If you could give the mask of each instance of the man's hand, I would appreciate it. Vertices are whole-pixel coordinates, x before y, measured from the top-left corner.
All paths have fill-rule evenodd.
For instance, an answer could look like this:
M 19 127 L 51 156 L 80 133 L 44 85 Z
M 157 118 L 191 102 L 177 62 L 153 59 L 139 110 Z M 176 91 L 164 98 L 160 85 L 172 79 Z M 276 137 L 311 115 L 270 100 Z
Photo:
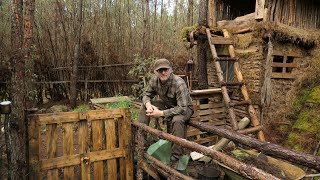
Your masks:
M 146 112 L 147 114 L 145 115 L 152 117 L 159 117 L 164 116 L 163 113 L 163 111 L 159 110 L 158 107 L 155 106 L 148 102 L 147 102 L 145 106 L 146 106 Z
M 147 116 L 156 117 L 160 117 L 164 116 L 164 115 L 163 111 L 162 111 L 157 108 L 155 108 L 152 113 L 147 114 Z
M 145 104 L 146 108 L 147 116 L 148 114 L 153 112 L 155 108 L 158 108 L 154 106 L 149 102 L 148 102 Z

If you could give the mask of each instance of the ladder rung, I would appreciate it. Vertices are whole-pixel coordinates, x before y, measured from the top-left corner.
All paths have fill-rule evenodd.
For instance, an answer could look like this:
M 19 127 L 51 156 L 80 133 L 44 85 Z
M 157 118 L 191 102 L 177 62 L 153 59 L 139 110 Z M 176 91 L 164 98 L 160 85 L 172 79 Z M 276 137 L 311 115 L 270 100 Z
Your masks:
M 250 105 L 251 103 L 251 101 L 249 100 L 245 101 L 235 102 L 230 102 L 229 105 L 231 107 L 239 106 L 246 105 Z
M 223 86 L 242 86 L 246 83 L 240 82 L 225 82 L 224 81 L 220 82 L 220 85 Z
M 219 61 L 237 61 L 238 59 L 239 58 L 225 57 L 215 57 L 214 60 Z
M 215 37 L 211 37 L 211 43 L 214 44 L 218 44 L 231 45 L 233 44 L 233 40 L 229 38 L 227 38 L 220 36 L 213 36 Z

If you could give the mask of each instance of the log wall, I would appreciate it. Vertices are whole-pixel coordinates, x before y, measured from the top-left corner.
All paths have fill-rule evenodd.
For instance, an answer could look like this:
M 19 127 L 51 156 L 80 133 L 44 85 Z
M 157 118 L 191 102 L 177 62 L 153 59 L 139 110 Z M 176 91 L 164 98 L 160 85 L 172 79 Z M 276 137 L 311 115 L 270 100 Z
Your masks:
M 291 26 L 299 28 L 308 29 L 320 29 L 320 1 L 316 0 L 266 0 L 265 4 L 265 8 L 267 8 L 266 19 L 270 21 L 279 22 Z M 239 1 L 221 0 L 217 0 L 217 21 L 226 20 L 232 20 L 240 16 L 255 12 L 255 0 L 251 1 Z

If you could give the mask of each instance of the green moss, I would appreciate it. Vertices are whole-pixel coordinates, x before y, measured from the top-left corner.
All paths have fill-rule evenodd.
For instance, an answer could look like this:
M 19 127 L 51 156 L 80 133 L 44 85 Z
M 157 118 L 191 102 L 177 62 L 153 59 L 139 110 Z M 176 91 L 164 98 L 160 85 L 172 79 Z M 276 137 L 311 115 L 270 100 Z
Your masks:
M 193 31 L 197 28 L 196 25 L 191 26 L 182 28 L 181 33 L 181 38 L 183 41 L 187 41 L 187 37 L 189 33 Z
M 314 134 L 320 133 L 320 110 L 309 109 L 305 109 L 307 110 L 304 110 L 300 113 L 298 118 L 296 122 L 294 123 L 293 128 L 300 131 L 304 131 L 310 133 L 316 133 Z
M 309 103 L 315 104 L 318 105 L 320 104 L 320 86 L 316 86 L 318 87 L 313 88 L 310 93 L 309 96 L 309 97 L 306 102 Z
M 185 47 L 188 48 L 190 48 L 190 44 L 187 39 L 189 33 L 190 33 L 195 30 L 196 30 L 197 26 L 195 25 L 191 26 L 182 28 L 181 33 L 181 38 L 183 42 Z
M 289 135 L 287 140 L 287 144 L 292 148 L 299 151 L 306 152 L 310 153 L 312 150 L 309 144 L 312 144 L 320 138 L 320 105 L 320 86 L 316 86 L 314 87 L 309 87 L 304 89 L 300 92 L 298 97 L 294 103 L 294 113 L 297 118 L 292 127 L 292 131 Z
M 79 112 L 86 111 L 90 110 L 90 106 L 88 105 L 80 105 L 78 106 L 71 111 L 74 112 Z
M 300 141 L 301 137 L 301 134 L 295 133 L 290 133 L 288 137 L 288 141 L 287 141 L 289 146 L 293 149 L 301 152 L 306 152 L 304 144 L 303 145 Z

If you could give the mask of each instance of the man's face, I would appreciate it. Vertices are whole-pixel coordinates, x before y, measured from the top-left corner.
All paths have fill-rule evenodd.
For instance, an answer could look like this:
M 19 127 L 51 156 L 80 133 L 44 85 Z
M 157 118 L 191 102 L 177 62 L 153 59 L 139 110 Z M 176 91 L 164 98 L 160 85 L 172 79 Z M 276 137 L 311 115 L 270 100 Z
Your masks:
M 163 83 L 167 82 L 167 80 L 168 80 L 170 76 L 172 71 L 171 68 L 160 68 L 162 69 L 157 69 L 159 70 L 155 71 L 156 75 L 161 81 Z

